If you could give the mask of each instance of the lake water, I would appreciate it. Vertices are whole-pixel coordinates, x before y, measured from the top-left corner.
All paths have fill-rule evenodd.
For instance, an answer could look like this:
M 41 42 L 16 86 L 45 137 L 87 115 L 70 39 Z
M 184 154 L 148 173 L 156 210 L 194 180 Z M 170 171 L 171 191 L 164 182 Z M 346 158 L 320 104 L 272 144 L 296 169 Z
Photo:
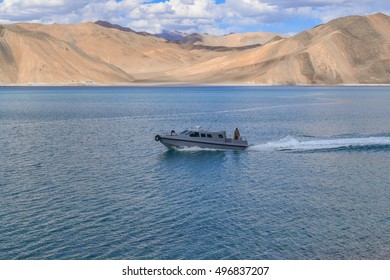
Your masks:
M 0 95 L 0 259 L 390 259 L 390 87 L 345 87 L 341 88 L 305 87 L 82 87 L 2 87 Z M 193 149 L 169 150 L 154 139 L 154 135 L 174 129 L 178 132 L 197 125 L 214 130 L 225 130 L 231 136 L 235 127 L 249 140 L 251 147 L 244 151 L 230 151 Z

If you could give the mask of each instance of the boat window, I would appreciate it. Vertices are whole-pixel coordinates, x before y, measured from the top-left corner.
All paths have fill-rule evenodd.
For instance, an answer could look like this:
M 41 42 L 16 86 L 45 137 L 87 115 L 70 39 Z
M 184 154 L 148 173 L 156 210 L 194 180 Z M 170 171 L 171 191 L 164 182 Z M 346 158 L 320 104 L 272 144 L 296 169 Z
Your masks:
M 219 138 L 223 138 L 223 135 L 221 134 L 219 134 Z
M 188 130 L 184 130 L 184 131 L 179 134 L 188 134 L 189 131 Z
M 188 136 L 193 137 L 199 137 L 200 136 L 199 132 L 193 132 Z
M 212 138 L 212 135 L 211 134 L 207 134 L 207 138 Z
M 203 133 L 202 132 L 201 137 L 206 137 L 206 134 Z

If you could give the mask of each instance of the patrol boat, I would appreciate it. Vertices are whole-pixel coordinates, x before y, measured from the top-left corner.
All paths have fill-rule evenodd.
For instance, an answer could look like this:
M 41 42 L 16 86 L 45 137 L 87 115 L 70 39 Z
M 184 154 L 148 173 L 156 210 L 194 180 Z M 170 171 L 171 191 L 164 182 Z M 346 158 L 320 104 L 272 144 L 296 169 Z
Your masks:
M 246 149 L 249 145 L 245 137 L 241 137 L 241 136 L 236 139 L 232 138 L 228 138 L 226 135 L 226 131 L 219 131 L 215 132 L 203 130 L 202 128 L 198 127 L 197 128 L 185 130 L 178 134 L 173 130 L 169 133 L 164 134 L 160 135 L 158 133 L 155 137 L 155 141 L 159 141 L 167 147 L 170 148 L 177 148 L 194 147 L 214 149 L 221 149 L 242 150 Z

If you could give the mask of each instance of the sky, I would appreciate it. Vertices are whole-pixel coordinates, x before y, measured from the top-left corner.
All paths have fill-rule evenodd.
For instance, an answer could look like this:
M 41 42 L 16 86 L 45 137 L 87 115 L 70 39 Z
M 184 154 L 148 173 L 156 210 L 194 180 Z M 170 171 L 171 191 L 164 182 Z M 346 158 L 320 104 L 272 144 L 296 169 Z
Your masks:
M 137 31 L 146 31 L 152 33 L 158 33 L 164 30 L 175 30 L 190 33 L 198 32 L 219 35 L 231 33 L 258 32 L 274 32 L 292 35 L 339 17 L 353 15 L 365 15 L 380 12 L 390 15 L 390 1 L 386 0 L 252 0 L 94 0 L 90 1 L 80 0 L 0 0 L 0 24 L 8 24 L 18 22 L 29 22 L 49 24 L 56 23 L 77 23 L 90 21 L 103 20 L 131 28 Z

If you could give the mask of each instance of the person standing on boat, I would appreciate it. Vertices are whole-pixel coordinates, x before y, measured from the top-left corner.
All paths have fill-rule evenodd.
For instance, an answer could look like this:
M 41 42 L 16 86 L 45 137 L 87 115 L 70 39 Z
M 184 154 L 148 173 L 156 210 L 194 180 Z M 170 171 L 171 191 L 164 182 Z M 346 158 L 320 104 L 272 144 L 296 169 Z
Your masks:
M 234 133 L 234 139 L 237 140 L 240 138 L 240 133 L 238 129 L 239 128 L 235 128 Z

